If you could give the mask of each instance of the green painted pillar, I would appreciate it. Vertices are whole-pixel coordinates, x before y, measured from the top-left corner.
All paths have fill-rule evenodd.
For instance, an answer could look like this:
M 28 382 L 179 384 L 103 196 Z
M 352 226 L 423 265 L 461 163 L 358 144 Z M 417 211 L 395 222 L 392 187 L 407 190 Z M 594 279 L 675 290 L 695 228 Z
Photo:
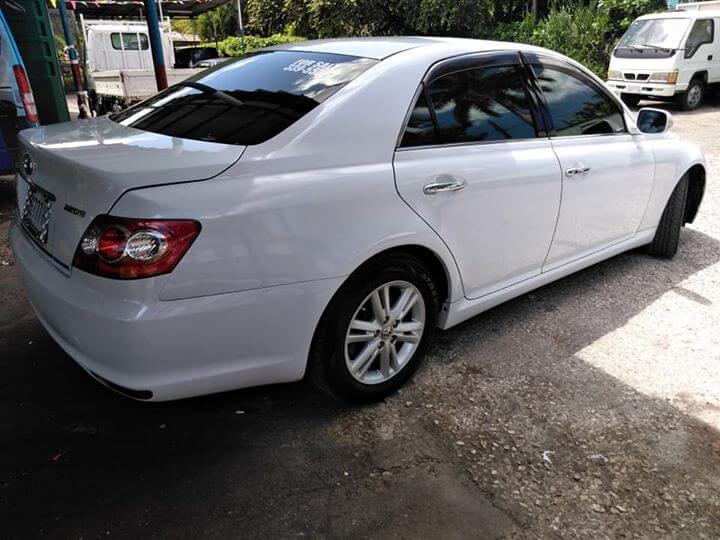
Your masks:
M 69 121 L 70 119 L 66 101 L 64 86 L 47 7 L 46 0 L 16 0 L 15 4 L 22 6 L 24 12 L 12 8 L 7 3 L 3 3 L 3 11 L 19 48 L 32 88 L 41 125 Z

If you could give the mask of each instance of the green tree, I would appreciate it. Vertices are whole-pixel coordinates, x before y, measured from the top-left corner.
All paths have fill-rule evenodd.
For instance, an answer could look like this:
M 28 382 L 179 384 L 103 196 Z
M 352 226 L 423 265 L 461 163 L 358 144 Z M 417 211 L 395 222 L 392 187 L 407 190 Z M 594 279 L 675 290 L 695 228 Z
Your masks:
M 607 13 L 611 32 L 614 36 L 619 37 L 624 33 L 635 18 L 648 13 L 666 11 L 667 7 L 665 0 L 598 0 L 598 7 Z
M 204 41 L 224 40 L 226 37 L 238 35 L 238 25 L 237 8 L 235 2 L 222 5 L 213 10 L 199 16 L 196 23 L 196 32 Z

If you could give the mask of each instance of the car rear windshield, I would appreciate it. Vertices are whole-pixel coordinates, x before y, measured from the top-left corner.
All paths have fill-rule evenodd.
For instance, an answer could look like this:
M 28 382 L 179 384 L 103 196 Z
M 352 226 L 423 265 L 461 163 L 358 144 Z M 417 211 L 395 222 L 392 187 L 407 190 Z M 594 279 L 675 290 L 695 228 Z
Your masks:
M 284 130 L 377 62 L 371 59 L 335 54 L 277 50 L 255 53 L 221 64 L 185 81 L 172 86 L 149 99 L 112 116 L 111 120 L 142 130 L 183 138 L 241 145 L 254 145 L 266 141 Z

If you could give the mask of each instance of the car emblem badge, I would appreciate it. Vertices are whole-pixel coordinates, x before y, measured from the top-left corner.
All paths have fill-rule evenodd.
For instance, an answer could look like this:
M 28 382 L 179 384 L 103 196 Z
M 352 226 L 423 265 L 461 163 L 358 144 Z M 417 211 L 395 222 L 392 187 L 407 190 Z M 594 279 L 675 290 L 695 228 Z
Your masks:
M 64 210 L 74 215 L 81 217 L 85 217 L 86 213 L 84 210 L 75 207 L 65 203 Z
M 26 175 L 31 175 L 34 171 L 35 165 L 32 159 L 28 153 L 25 153 L 23 157 L 22 166 L 24 171 Z

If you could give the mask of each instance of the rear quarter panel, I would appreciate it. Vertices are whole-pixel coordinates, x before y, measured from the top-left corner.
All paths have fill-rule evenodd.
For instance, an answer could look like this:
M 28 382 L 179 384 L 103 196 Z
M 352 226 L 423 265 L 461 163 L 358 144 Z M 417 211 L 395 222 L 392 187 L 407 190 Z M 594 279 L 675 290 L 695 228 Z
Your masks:
M 422 245 L 434 251 L 445 264 L 453 284 L 459 284 L 453 260 L 442 241 L 400 198 L 395 190 L 391 165 L 387 163 L 262 175 L 224 176 L 205 183 L 175 185 L 137 190 L 127 193 L 112 210 L 112 214 L 130 217 L 174 218 L 191 217 L 201 222 L 203 231 L 170 276 L 161 294 L 161 299 L 168 300 L 233 292 L 348 275 L 370 257 L 388 248 L 404 245 Z

